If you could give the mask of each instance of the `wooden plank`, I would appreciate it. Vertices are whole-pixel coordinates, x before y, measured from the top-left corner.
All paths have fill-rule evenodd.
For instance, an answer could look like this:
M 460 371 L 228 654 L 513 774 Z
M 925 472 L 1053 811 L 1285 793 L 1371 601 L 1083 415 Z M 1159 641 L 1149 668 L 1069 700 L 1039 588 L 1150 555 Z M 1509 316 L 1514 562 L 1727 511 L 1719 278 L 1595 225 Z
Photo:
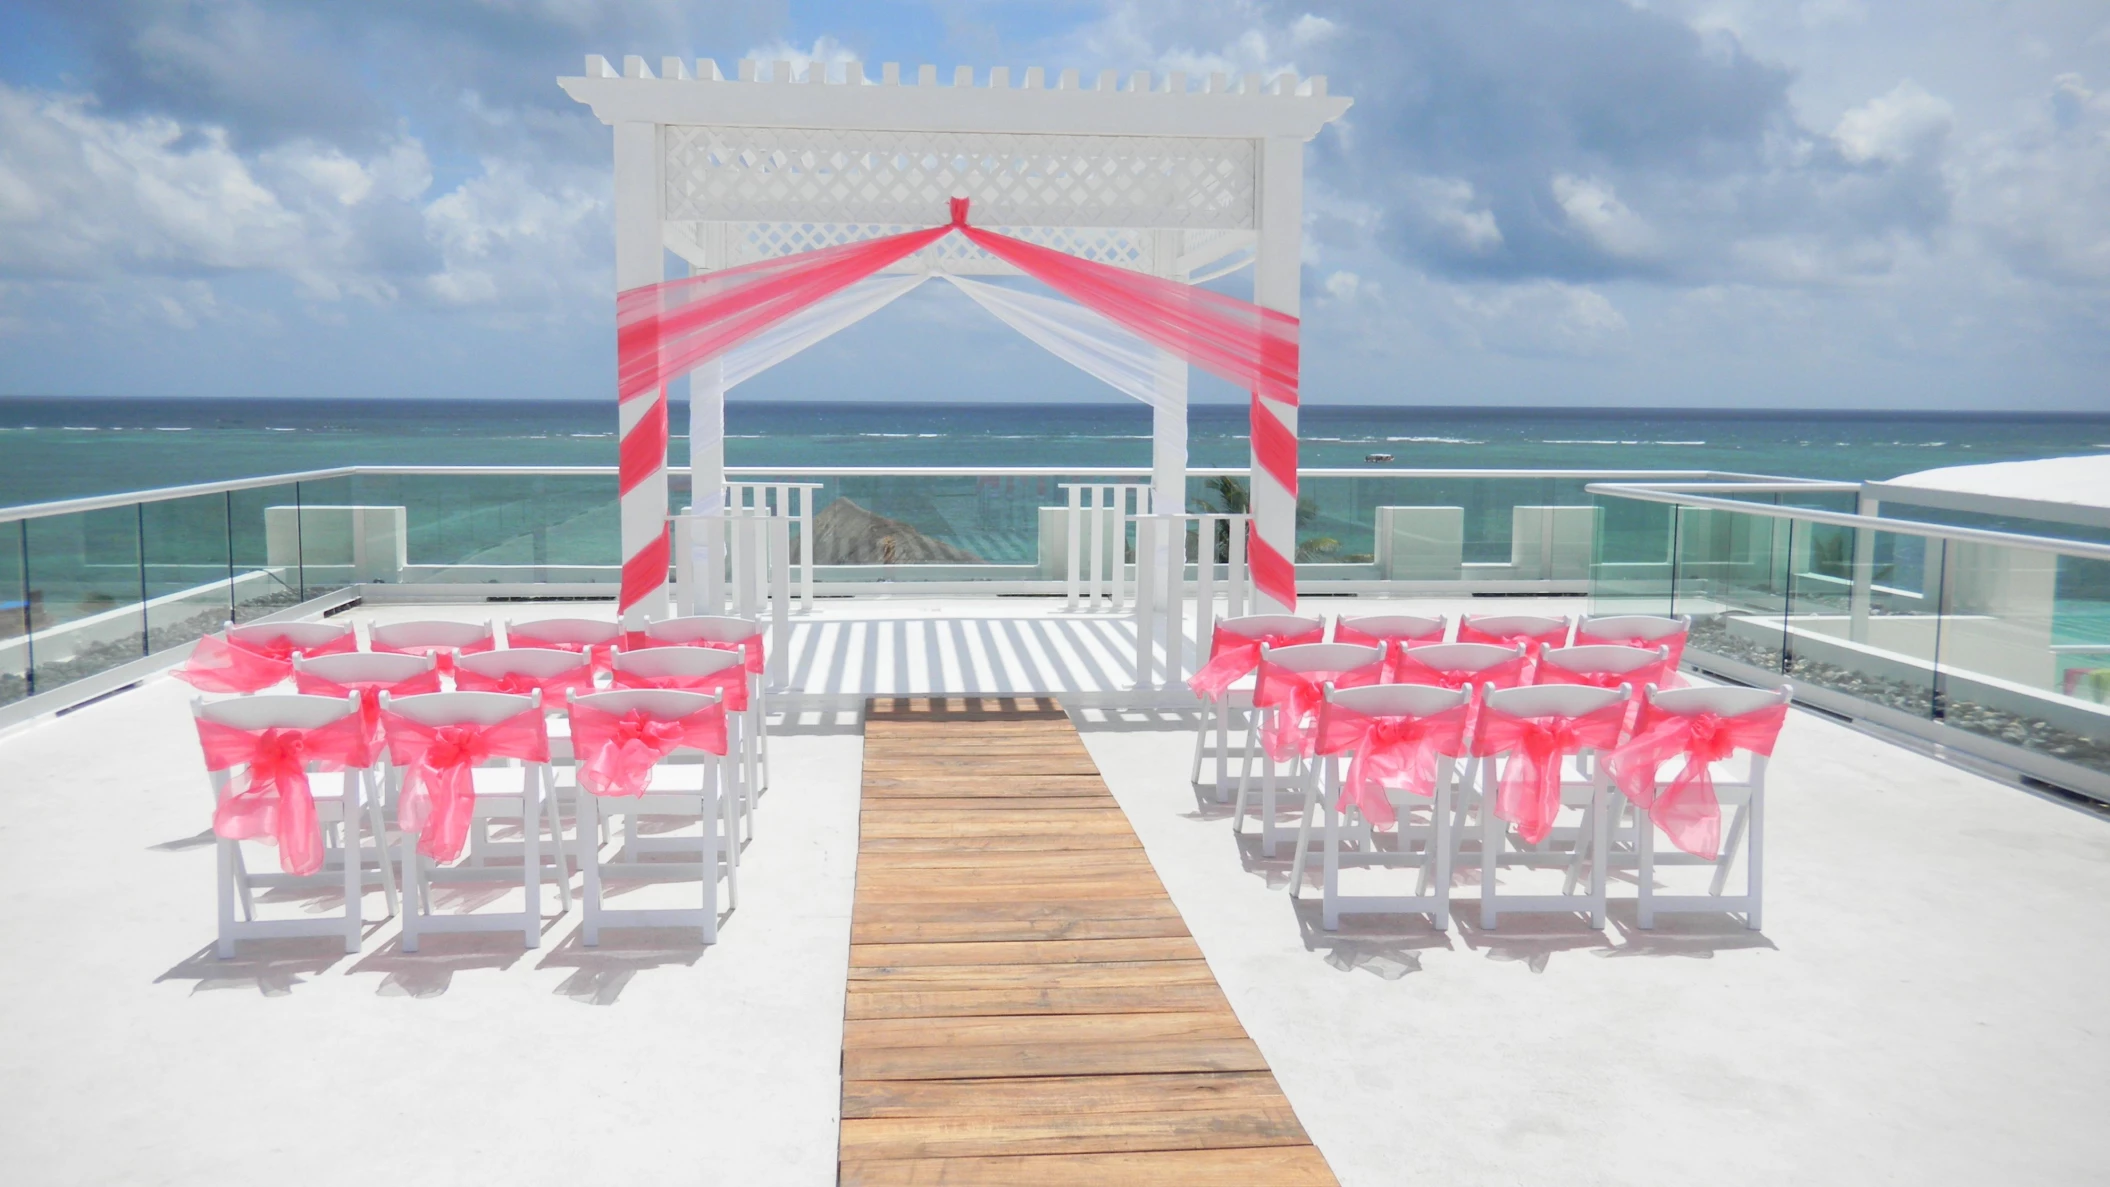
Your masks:
M 841 1116 L 856 1119 L 910 1117 L 941 1114 L 958 1116 L 1021 1113 L 1054 1115 L 1218 1109 L 1244 1099 L 1265 1106 L 1288 1103 L 1271 1075 L 1260 1073 L 1059 1077 L 1005 1080 L 913 1081 L 861 1081 L 846 1086 Z
M 843 1052 L 844 1080 L 991 1078 L 1179 1072 L 1246 1072 L 1266 1070 L 1268 1064 L 1249 1038 L 1209 1039 L 1089 1043 L 983 1044 L 967 1046 L 883 1047 Z
M 929 1019 L 1033 1014 L 1068 1016 L 1094 1014 L 1173 1013 L 1229 1009 L 1221 989 L 1213 983 L 1146 987 L 1124 986 L 1068 988 L 979 988 L 955 992 L 896 992 L 856 988 L 846 998 L 847 1020 L 884 1019 Z
M 1274 1187 L 1314 1187 L 1334 1184 L 1336 1180 L 1316 1149 L 1308 1145 L 1234 1149 L 932 1159 L 876 1159 L 843 1162 L 838 1187 L 1102 1187 L 1109 1184 L 1229 1184 Z
M 1332 1177 L 1236 1016 L 1072 725 L 1053 700 L 895 698 L 867 705 L 863 801 L 843 1039 L 840 1183 L 1094 1184 L 1123 1182 L 1332 1183 Z
M 943 965 L 1009 964 L 1035 963 L 1052 964 L 1150 961 L 1155 960 L 1200 960 L 1203 954 L 1190 937 L 1125 940 L 854 945 L 851 956 L 851 967 L 880 967 L 922 964 Z

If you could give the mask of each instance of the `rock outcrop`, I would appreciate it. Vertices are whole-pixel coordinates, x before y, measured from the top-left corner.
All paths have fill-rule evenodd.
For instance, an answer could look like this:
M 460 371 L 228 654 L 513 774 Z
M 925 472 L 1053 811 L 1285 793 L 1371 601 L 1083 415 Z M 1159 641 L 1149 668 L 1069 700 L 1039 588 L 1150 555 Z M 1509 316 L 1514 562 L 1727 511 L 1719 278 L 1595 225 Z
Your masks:
M 814 518 L 814 557 L 818 564 L 981 564 L 983 559 L 971 552 L 931 538 L 906 523 L 876 514 L 848 499 L 840 497 L 822 509 Z

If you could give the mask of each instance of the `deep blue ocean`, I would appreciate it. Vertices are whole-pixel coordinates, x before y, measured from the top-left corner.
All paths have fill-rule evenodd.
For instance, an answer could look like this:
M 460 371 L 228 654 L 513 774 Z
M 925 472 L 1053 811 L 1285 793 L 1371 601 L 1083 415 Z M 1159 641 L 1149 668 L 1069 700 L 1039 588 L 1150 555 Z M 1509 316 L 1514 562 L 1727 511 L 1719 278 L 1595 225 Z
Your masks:
M 610 402 L 345 400 L 55 399 L 0 397 L 0 506 L 350 464 L 507 464 L 614 465 L 616 412 Z M 2110 450 L 2110 415 L 1651 411 L 1622 409 L 1492 409 L 1314 405 L 1302 411 L 1303 461 L 1306 466 L 1362 466 L 1370 454 L 1391 454 L 1395 467 L 1709 469 L 1839 479 L 1877 479 L 1939 466 Z M 1140 466 L 1149 464 L 1149 411 L 1137 404 L 732 403 L 727 407 L 728 461 L 744 466 Z M 1239 406 L 1197 405 L 1191 411 L 1191 460 L 1197 466 L 1245 464 L 1245 409 Z M 675 462 L 686 462 L 685 407 L 674 409 Z

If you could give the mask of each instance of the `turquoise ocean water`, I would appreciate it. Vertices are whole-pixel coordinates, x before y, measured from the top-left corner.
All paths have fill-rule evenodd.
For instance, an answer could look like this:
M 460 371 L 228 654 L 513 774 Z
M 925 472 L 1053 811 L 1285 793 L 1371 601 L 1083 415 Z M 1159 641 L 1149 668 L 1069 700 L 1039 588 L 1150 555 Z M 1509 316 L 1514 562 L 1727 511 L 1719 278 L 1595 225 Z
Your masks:
M 0 506 L 349 464 L 615 464 L 614 410 L 609 402 L 0 398 Z M 1302 410 L 1302 458 L 1306 466 L 1361 466 L 1370 453 L 1390 453 L 1394 467 L 1712 469 L 1838 479 L 1878 479 L 1938 466 L 2110 450 L 2110 415 L 1744 413 L 1315 406 Z M 727 408 L 728 461 L 746 466 L 1140 466 L 1149 464 L 1149 413 L 1139 405 L 733 403 Z M 1191 410 L 1191 458 L 1197 467 L 1246 464 L 1245 409 L 1208 404 Z M 686 461 L 685 409 L 676 406 L 674 461 Z

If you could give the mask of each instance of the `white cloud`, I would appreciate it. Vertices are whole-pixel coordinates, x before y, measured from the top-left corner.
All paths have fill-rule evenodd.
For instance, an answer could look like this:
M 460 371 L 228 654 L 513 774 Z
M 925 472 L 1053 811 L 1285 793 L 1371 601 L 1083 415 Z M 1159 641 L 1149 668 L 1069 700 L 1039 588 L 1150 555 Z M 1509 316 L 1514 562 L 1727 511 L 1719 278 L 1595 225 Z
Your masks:
M 1845 159 L 1857 165 L 1873 162 L 1901 164 L 1937 147 L 1952 126 L 1953 108 L 1908 78 L 1886 93 L 1846 112 L 1831 133 Z
M 1608 297 L 1593 288 L 1547 280 L 1522 284 L 1458 286 L 1452 289 L 1453 310 L 1479 345 L 1499 352 L 1529 355 L 1598 354 L 1626 334 L 1630 323 Z
M 1503 236 L 1494 213 L 1485 208 L 1471 183 L 1461 178 L 1443 177 L 1416 177 L 1406 187 L 1418 213 L 1455 247 L 1472 254 L 1483 254 L 1502 246 Z
M 1634 258 L 1648 255 L 1655 246 L 1656 236 L 1646 223 L 1619 199 L 1610 183 L 1563 173 L 1552 178 L 1551 189 L 1569 224 L 1606 253 L 1619 257 Z
M 790 62 L 794 81 L 804 82 L 809 79 L 811 69 L 817 63 L 825 67 L 860 60 L 857 53 L 832 37 L 824 36 L 817 39 L 809 49 L 801 49 L 781 39 L 754 48 L 741 55 L 741 60 L 755 60 L 771 81 L 783 81 L 774 77 L 780 63 Z M 721 70 L 730 70 L 730 64 L 721 63 Z

